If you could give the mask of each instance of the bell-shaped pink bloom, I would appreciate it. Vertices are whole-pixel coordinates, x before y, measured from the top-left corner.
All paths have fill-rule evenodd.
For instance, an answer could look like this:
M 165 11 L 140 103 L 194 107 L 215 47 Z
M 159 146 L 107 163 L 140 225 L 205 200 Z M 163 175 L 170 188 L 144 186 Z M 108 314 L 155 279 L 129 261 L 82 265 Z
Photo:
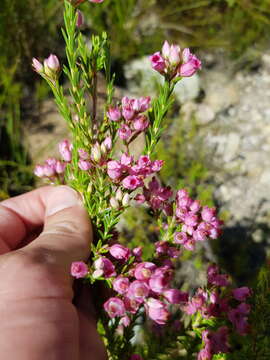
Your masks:
M 60 69 L 60 64 L 57 56 L 53 54 L 49 54 L 51 55 L 46 59 L 44 60 L 44 64 L 45 72 L 45 74 L 47 69 L 48 69 L 54 72 L 58 72 Z
M 127 140 L 131 136 L 132 132 L 129 126 L 125 124 L 122 124 L 120 128 L 119 127 L 117 134 L 118 132 L 119 137 L 123 140 Z
M 121 177 L 122 173 L 122 166 L 118 161 L 112 160 L 107 162 L 107 172 L 110 178 L 114 180 L 115 180 Z
M 72 145 L 67 139 L 62 141 L 61 141 L 58 146 L 59 152 L 64 161 L 69 162 L 70 162 L 72 158 L 72 154 L 71 149 L 72 151 Z
M 134 280 L 130 285 L 127 293 L 127 297 L 134 299 L 138 302 L 140 303 L 144 302 L 145 298 L 149 295 L 149 287 L 145 282 L 138 280 Z
M 32 61 L 32 66 L 34 70 L 38 73 L 42 73 L 43 71 L 43 66 L 41 62 L 40 62 L 35 58 L 33 58 Z
M 146 310 L 149 317 L 150 318 L 157 323 L 161 325 L 164 325 L 167 321 L 169 317 L 169 312 L 167 308 L 167 305 L 161 301 L 154 298 L 149 298 L 146 303 Z
M 123 187 L 130 190 L 134 190 L 141 186 L 143 184 L 141 179 L 137 176 L 133 175 L 129 175 L 124 179 L 122 183 Z
M 132 124 L 134 129 L 134 130 L 142 132 L 148 128 L 150 123 L 145 115 L 140 115 L 134 119 Z
M 81 170 L 86 171 L 88 171 L 92 166 L 92 165 L 89 161 L 81 159 L 78 162 L 78 166 Z
M 114 276 L 116 275 L 115 268 L 111 261 L 105 257 L 101 257 L 96 260 L 95 260 L 93 265 L 95 269 L 99 271 L 99 276 L 104 276 L 105 278 L 109 278 Z
M 157 52 L 150 56 L 150 58 L 151 64 L 153 69 L 159 72 L 163 72 L 165 70 L 166 66 L 165 59 L 161 56 L 160 52 Z
M 76 262 L 73 262 L 71 266 L 71 275 L 76 278 L 84 278 L 87 274 L 89 272 L 88 267 L 84 262 L 80 261 Z
M 119 260 L 123 260 L 127 261 L 131 255 L 131 253 L 130 249 L 127 248 L 120 244 L 113 244 L 109 249 L 110 254 L 115 258 Z
M 189 301 L 188 300 L 188 293 L 180 291 L 181 290 L 175 289 L 168 289 L 162 292 L 163 295 L 168 302 L 172 304 L 178 304 Z
M 129 279 L 127 277 L 119 276 L 113 281 L 113 289 L 120 294 L 124 294 L 128 291 L 129 285 Z
M 39 177 L 43 177 L 45 175 L 44 173 L 44 169 L 42 165 L 36 165 L 34 170 L 34 174 Z
M 107 114 L 108 118 L 112 121 L 118 121 L 120 120 L 122 115 L 120 109 L 117 107 L 110 107 L 107 112 Z
M 232 291 L 233 295 L 234 298 L 239 301 L 245 301 L 247 297 L 250 297 L 252 292 L 251 293 L 251 289 L 245 286 L 243 287 L 237 288 Z
M 151 277 L 154 272 L 156 268 L 156 266 L 154 263 L 148 262 L 144 262 L 137 264 L 135 268 L 134 275 L 137 280 L 147 280 Z
M 106 303 L 105 301 L 104 308 L 105 310 L 108 314 L 110 318 L 120 317 L 124 316 L 126 311 L 125 306 L 122 300 L 116 297 L 111 297 Z

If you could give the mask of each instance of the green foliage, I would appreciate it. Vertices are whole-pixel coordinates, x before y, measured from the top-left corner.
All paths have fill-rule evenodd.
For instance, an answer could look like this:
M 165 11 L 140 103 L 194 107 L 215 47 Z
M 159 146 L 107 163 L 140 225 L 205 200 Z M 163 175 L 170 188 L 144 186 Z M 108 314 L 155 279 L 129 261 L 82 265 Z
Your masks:
M 58 11 L 62 6 L 62 2 L 53 0 L 27 0 L 23 1 L 17 0 L 1 0 L 0 23 L 0 53 L 5 56 L 7 65 L 18 63 L 17 74 L 20 78 L 25 75 L 29 78 L 31 59 L 34 56 L 48 55 L 46 53 L 53 51 L 56 47 L 55 42 L 57 39 L 55 30 L 58 23 Z
M 198 126 L 194 117 L 188 122 L 183 122 L 181 115 L 177 118 L 170 120 L 166 134 L 162 137 L 162 141 L 158 144 L 157 151 L 158 157 L 164 160 L 166 165 L 162 169 L 160 173 L 160 177 L 163 182 L 175 188 L 187 188 L 191 193 L 190 195 L 200 199 L 204 205 L 213 206 L 213 201 L 212 197 L 213 187 L 209 184 L 211 175 L 207 167 L 207 156 L 204 149 L 202 140 L 198 136 Z
M 14 76 L 16 72 L 16 65 L 8 69 L 7 68 L 4 58 L 0 58 L 0 71 L 1 75 L 0 82 L 0 141 L 1 145 L 0 152 L 0 189 L 1 187 L 0 199 L 26 191 L 31 188 L 31 184 L 33 180 L 32 170 L 29 168 L 27 155 L 23 148 L 21 141 L 21 125 L 20 121 L 21 117 L 20 111 L 21 89 L 20 84 L 14 82 Z

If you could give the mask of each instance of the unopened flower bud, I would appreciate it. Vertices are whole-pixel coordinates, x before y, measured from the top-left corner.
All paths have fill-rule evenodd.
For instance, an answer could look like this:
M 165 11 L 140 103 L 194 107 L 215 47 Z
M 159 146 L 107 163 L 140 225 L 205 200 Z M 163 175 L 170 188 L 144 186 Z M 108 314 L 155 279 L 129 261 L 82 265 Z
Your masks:
M 34 170 L 34 174 L 39 177 L 43 177 L 44 175 L 44 170 L 42 165 L 36 165 Z
M 52 54 L 48 57 L 48 58 L 44 60 L 44 70 L 45 74 L 49 77 L 56 77 L 58 74 L 60 70 L 60 64 L 58 59 L 56 55 Z
M 80 159 L 78 163 L 79 168 L 84 171 L 88 171 L 92 166 L 92 165 L 89 161 L 81 159 Z
M 34 70 L 38 73 L 42 73 L 43 71 L 43 66 L 41 62 L 40 62 L 35 58 L 33 58 L 32 61 L 32 66 Z
M 77 27 L 81 27 L 84 23 L 84 18 L 83 13 L 79 10 L 77 10 L 77 20 L 76 25 Z
M 130 199 L 130 195 L 127 193 L 126 193 L 123 198 L 122 201 L 122 205 L 125 207 L 129 205 Z
M 58 160 L 55 166 L 55 170 L 57 174 L 61 174 L 65 172 L 66 165 L 67 164 L 63 162 Z
M 111 207 L 114 209 L 119 209 L 119 203 L 117 199 L 113 197 L 111 197 L 110 202 Z
M 100 162 L 99 161 L 101 158 L 101 151 L 100 146 L 97 142 L 93 147 L 91 151 L 91 155 L 92 159 L 96 162 Z
M 123 195 L 122 191 L 119 187 L 116 192 L 116 196 L 115 196 L 118 201 L 122 201 Z

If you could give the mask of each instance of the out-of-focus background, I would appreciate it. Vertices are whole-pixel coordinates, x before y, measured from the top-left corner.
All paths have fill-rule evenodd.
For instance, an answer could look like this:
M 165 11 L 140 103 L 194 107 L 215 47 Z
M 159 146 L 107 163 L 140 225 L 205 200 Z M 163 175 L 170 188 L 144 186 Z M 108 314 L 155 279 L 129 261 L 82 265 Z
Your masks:
M 220 262 L 239 284 L 252 280 L 259 268 L 270 254 L 270 0 L 106 0 L 101 4 L 85 3 L 81 8 L 85 17 L 83 32 L 86 38 L 90 39 L 91 34 L 106 30 L 111 40 L 113 70 L 116 74 L 117 96 L 125 94 L 132 96 L 154 95 L 159 81 L 159 75 L 151 70 L 147 56 L 160 49 L 165 39 L 191 48 L 202 61 L 203 69 L 198 75 L 183 80 L 175 89 L 175 104 L 168 117 L 167 130 L 158 149 L 158 157 L 166 160 L 166 168 L 161 172 L 160 180 L 174 187 L 185 187 L 204 204 L 216 206 L 225 222 L 224 234 L 218 242 L 204 245 L 195 256 L 188 253 L 184 254 L 186 260 L 184 268 L 179 267 L 182 276 L 187 277 L 195 284 L 200 282 L 199 270 L 206 259 Z M 32 56 L 42 59 L 55 52 L 65 64 L 63 41 L 61 34 L 63 1 L 57 0 L 1 0 L 0 17 L 0 199 L 22 193 L 36 186 L 32 172 L 34 164 L 55 153 L 57 142 L 67 136 L 66 125 L 58 114 L 52 97 L 46 84 L 31 68 Z M 156 231 L 147 212 L 128 211 L 122 226 L 124 240 L 135 245 L 144 243 L 146 253 L 151 247 L 151 239 L 155 239 Z

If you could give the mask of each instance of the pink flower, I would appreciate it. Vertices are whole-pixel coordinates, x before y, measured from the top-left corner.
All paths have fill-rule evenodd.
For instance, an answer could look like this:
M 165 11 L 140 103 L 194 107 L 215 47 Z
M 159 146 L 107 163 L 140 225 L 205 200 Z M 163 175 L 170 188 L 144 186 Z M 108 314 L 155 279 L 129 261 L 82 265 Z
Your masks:
M 125 326 L 123 327 L 128 327 L 130 324 L 130 318 L 126 315 L 120 319 L 119 324 Z
M 222 353 L 226 353 L 229 351 L 228 342 L 228 335 L 229 331 L 227 327 L 228 326 L 222 326 L 216 332 L 204 331 L 203 330 L 202 337 L 202 338 L 206 345 L 206 347 L 208 347 L 212 353 L 213 354 Z
M 86 171 L 88 171 L 92 166 L 92 165 L 89 161 L 81 159 L 78 162 L 78 166 L 81 170 Z
M 127 295 L 130 299 L 134 299 L 138 302 L 140 303 L 144 302 L 144 300 L 149 294 L 149 289 L 148 285 L 144 282 L 143 281 L 135 280 L 130 284 Z
M 57 174 L 61 174 L 64 173 L 66 168 L 67 164 L 63 162 L 58 160 L 56 163 L 55 168 L 55 170 Z
M 188 239 L 188 235 L 184 232 L 176 232 L 174 236 L 174 243 L 179 244 L 184 244 L 186 243 Z
M 104 141 L 103 141 L 101 145 L 101 149 L 104 153 L 109 152 L 110 152 L 110 151 L 112 148 L 112 138 L 109 136 L 107 136 Z
M 178 75 L 184 77 L 189 77 L 193 75 L 198 69 L 201 69 L 201 62 L 196 56 L 192 54 L 188 48 L 187 48 L 183 50 L 182 56 L 183 60 L 183 64 L 181 65 L 180 66 L 178 70 Z
M 105 0 L 89 0 L 90 2 L 97 3 L 101 3 Z
M 45 163 L 45 165 L 43 167 L 44 176 L 51 177 L 55 175 L 55 165 L 51 165 L 47 163 Z
M 125 153 L 124 152 L 121 156 L 120 161 L 121 165 L 126 166 L 130 166 L 133 161 L 133 157 Z
M 125 247 L 120 244 L 113 244 L 109 249 L 110 254 L 115 258 L 119 260 L 123 260 L 127 261 L 129 258 L 131 254 L 131 250 Z
M 35 58 L 33 58 L 32 61 L 32 66 L 34 70 L 38 73 L 42 73 L 43 71 L 43 66 L 41 62 L 40 62 Z
M 183 302 L 187 302 L 188 300 L 188 293 L 175 289 L 168 289 L 164 291 L 163 290 L 163 295 L 168 302 L 172 304 L 179 304 Z
M 77 20 L 76 25 L 77 27 L 81 27 L 84 23 L 84 18 L 83 13 L 79 10 L 77 10 Z
M 161 269 L 163 268 L 158 268 L 151 277 L 150 276 L 149 283 L 150 289 L 154 292 L 158 294 L 162 293 L 165 288 L 167 288 L 170 282 L 171 278 L 171 274 L 168 270 L 167 268 Z
M 57 72 L 60 70 L 60 64 L 58 59 L 56 55 L 52 54 L 50 54 L 50 56 L 46 59 L 44 61 L 44 65 L 45 73 L 47 73 L 47 75 L 50 75 L 50 71 Z
M 166 41 L 165 41 L 162 48 L 162 56 L 170 62 L 168 63 L 172 66 L 177 66 L 180 62 L 181 58 L 181 54 L 180 47 L 177 45 L 168 45 L 170 44 Z
M 251 289 L 249 288 L 244 286 L 244 287 L 237 288 L 232 291 L 233 295 L 234 298 L 239 301 L 245 301 L 247 297 L 251 296 Z
M 105 301 L 104 308 L 105 310 L 108 314 L 110 318 L 121 317 L 125 315 L 126 309 L 125 311 L 125 306 L 122 300 L 116 297 L 111 297 L 106 303 Z
M 118 161 L 112 160 L 113 161 L 108 161 L 107 166 L 107 172 L 110 178 L 114 180 L 115 180 L 121 177 L 122 173 L 122 166 Z
M 96 260 L 95 260 L 93 265 L 95 269 L 93 276 L 96 277 L 104 276 L 105 278 L 109 278 L 114 276 L 116 275 L 115 268 L 111 261 L 105 257 L 101 257 Z
M 156 268 L 156 265 L 150 262 L 143 262 L 138 264 L 137 264 L 135 268 L 134 275 L 137 280 L 146 280 L 150 278 L 154 272 Z
M 167 308 L 166 304 L 161 301 L 154 298 L 149 298 L 146 303 L 146 310 L 148 315 L 152 320 L 161 325 L 164 325 L 167 321 L 169 317 L 169 312 Z
M 219 268 L 215 265 L 209 265 L 207 271 L 207 278 L 209 283 L 213 285 L 220 286 L 229 286 L 228 275 L 224 274 L 219 274 Z
M 248 319 L 247 315 L 249 314 L 250 310 L 250 305 L 249 305 L 245 303 L 241 303 L 236 309 L 231 309 L 228 313 L 228 318 L 233 324 L 240 335 L 244 335 L 248 333 L 249 329 Z
M 208 206 L 204 206 L 201 213 L 201 216 L 204 221 L 210 223 L 213 219 L 214 221 L 216 210 L 213 208 L 209 208 Z
M 139 112 L 145 112 L 150 107 L 150 103 L 151 99 L 149 95 L 148 97 L 143 97 L 139 98 Z
M 85 277 L 89 271 L 88 268 L 88 267 L 84 262 L 80 261 L 76 262 L 73 262 L 71 265 L 71 275 L 77 279 Z
M 164 161 L 162 160 L 154 160 L 151 165 L 151 170 L 154 172 L 159 172 L 161 169 L 164 163 Z
M 80 159 L 84 160 L 88 160 L 90 156 L 88 152 L 85 150 L 81 148 L 77 150 L 79 151 L 78 152 Z
M 211 360 L 212 358 L 212 354 L 209 348 L 207 347 L 203 349 L 198 353 L 197 360 Z
M 126 293 L 129 287 L 129 279 L 125 277 L 121 276 L 118 276 L 113 282 L 113 289 L 120 294 L 122 294 L 122 295 Z
M 131 136 L 132 132 L 129 126 L 125 124 L 122 124 L 120 128 L 118 129 L 118 133 L 119 137 L 123 140 L 126 140 Z
M 122 183 L 124 188 L 131 190 L 134 190 L 141 186 L 142 186 L 142 182 L 139 177 L 138 177 L 134 175 L 129 175 L 124 179 Z
M 117 107 L 110 107 L 108 110 L 107 114 L 108 118 L 112 121 L 119 121 L 122 115 L 120 109 Z
M 134 116 L 135 114 L 134 110 L 131 107 L 127 106 L 129 107 L 124 107 L 122 110 L 122 112 L 123 116 L 126 121 L 130 121 Z
M 140 258 L 141 258 L 142 254 L 142 247 L 137 247 L 133 249 L 132 252 L 135 257 Z
M 149 125 L 149 122 L 146 116 L 145 115 L 141 115 L 137 117 L 136 117 L 133 122 L 133 126 L 134 130 L 142 132 L 143 131 L 147 129 Z
M 126 310 L 127 311 L 133 314 L 135 314 L 138 310 L 140 306 L 140 303 L 134 298 L 124 297 L 124 302 Z
M 61 155 L 64 161 L 69 162 L 70 162 L 72 158 L 72 154 L 71 149 L 72 151 L 72 144 L 68 141 L 70 140 L 64 140 L 60 142 L 58 146 L 60 155 Z
M 43 177 L 45 175 L 44 173 L 44 169 L 42 165 L 36 165 L 34 170 L 34 174 L 39 177 Z
M 160 52 L 157 52 L 150 56 L 150 58 L 151 64 L 153 69 L 159 72 L 163 72 L 165 70 L 166 66 L 165 60 L 164 59 L 161 55 Z

